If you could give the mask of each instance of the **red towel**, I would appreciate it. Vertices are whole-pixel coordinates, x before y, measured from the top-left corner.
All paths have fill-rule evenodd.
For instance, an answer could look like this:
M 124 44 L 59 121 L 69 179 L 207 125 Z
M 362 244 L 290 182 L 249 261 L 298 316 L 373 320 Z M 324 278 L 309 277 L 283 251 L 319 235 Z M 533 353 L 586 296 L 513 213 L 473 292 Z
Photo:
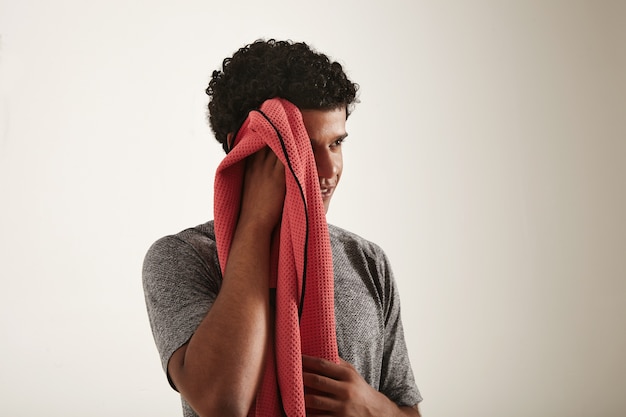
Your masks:
M 304 417 L 305 412 L 301 354 L 306 354 L 339 362 L 335 330 L 333 270 L 329 236 L 316 166 L 309 138 L 299 109 L 287 100 L 275 98 L 268 100 L 257 110 L 251 111 L 235 138 L 235 145 L 218 167 L 215 180 L 215 229 L 217 246 L 222 272 L 224 271 L 240 208 L 241 192 L 246 157 L 268 145 L 285 167 L 286 191 L 278 247 L 277 276 L 271 279 L 276 283 L 276 319 L 273 351 L 268 355 L 262 384 L 249 415 L 274 417 L 284 415 L 291 417 Z

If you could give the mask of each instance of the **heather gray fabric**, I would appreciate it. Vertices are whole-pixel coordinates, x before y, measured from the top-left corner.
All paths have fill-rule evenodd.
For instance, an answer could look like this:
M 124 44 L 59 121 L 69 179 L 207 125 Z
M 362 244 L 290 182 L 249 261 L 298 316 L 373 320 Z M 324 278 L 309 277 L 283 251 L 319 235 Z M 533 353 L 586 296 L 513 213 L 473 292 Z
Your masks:
M 352 364 L 369 384 L 399 405 L 413 406 L 422 400 L 415 383 L 406 348 L 400 314 L 400 304 L 395 282 L 386 255 L 378 246 L 354 234 L 329 224 L 335 279 L 335 306 L 337 339 L 340 357 Z M 173 352 L 189 340 L 211 306 L 220 288 L 222 278 L 218 260 L 212 221 L 157 240 L 148 251 L 143 266 L 143 283 L 148 315 L 164 371 Z M 196 416 L 183 399 L 184 417 Z

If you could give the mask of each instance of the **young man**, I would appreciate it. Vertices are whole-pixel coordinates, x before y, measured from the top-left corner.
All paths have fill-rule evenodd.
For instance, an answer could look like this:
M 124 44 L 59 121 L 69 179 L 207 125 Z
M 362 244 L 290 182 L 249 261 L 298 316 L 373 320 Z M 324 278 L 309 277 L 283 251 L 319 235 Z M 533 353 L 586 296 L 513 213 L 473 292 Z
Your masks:
M 148 314 L 159 353 L 170 384 L 182 395 L 184 416 L 244 416 L 248 414 L 262 383 L 267 346 L 272 340 L 273 305 L 269 298 L 270 254 L 273 232 L 279 225 L 285 199 L 285 167 L 267 147 L 247 158 L 241 193 L 240 211 L 223 275 L 218 259 L 214 223 L 210 222 L 158 240 L 149 250 L 144 261 L 143 278 Z M 421 397 L 415 384 L 406 349 L 400 314 L 399 298 L 387 258 L 378 246 L 338 227 L 328 225 L 334 274 L 334 305 L 339 363 L 302 355 L 302 387 L 307 414 L 337 416 L 419 416 L 418 407 Z M 356 101 L 357 86 L 348 79 L 340 64 L 313 50 L 306 44 L 268 40 L 247 45 L 225 60 L 221 71 L 214 71 L 207 90 L 209 97 L 209 119 L 216 138 L 228 153 L 233 148 L 238 131 L 250 112 L 259 108 L 266 100 L 278 97 L 294 104 L 299 110 L 312 148 L 324 210 L 328 208 L 342 174 L 342 143 L 346 137 L 346 120 Z

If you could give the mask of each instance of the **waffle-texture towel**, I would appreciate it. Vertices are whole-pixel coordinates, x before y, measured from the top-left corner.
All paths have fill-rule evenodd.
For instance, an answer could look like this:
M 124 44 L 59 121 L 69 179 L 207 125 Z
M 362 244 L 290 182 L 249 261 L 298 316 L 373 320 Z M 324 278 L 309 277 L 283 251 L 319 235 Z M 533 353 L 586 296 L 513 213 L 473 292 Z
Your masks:
M 224 272 L 232 239 L 238 219 L 246 158 L 268 145 L 285 167 L 286 192 L 279 237 L 276 274 L 271 280 L 276 283 L 276 306 L 274 343 L 266 361 L 263 382 L 248 416 L 275 416 L 305 417 L 304 392 L 302 378 L 302 353 L 339 362 L 335 330 L 332 256 L 328 231 L 315 162 L 308 135 L 298 108 L 285 99 L 274 98 L 263 103 L 259 110 L 251 111 L 242 125 L 234 141 L 235 145 L 218 167 L 215 180 L 214 216 L 218 255 L 222 272 Z

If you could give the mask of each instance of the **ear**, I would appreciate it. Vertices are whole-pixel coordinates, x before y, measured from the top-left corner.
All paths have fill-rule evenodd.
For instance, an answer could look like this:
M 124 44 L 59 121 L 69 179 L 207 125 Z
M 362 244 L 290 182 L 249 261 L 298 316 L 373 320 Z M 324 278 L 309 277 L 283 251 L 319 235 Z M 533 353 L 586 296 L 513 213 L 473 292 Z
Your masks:
M 234 137 L 234 133 L 232 132 L 231 132 L 227 134 L 227 139 L 226 137 L 228 149 L 232 149 Z

